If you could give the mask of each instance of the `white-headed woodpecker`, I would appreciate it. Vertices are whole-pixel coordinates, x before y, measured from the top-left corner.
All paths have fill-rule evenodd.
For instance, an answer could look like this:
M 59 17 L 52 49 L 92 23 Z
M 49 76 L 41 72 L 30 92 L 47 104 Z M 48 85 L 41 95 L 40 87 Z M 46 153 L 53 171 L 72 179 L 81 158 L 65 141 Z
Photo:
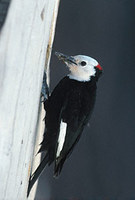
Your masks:
M 34 173 L 30 178 L 28 190 L 28 194 L 37 179 L 47 164 L 49 165 L 53 162 L 55 162 L 54 171 L 54 176 L 57 177 L 60 173 L 62 169 L 64 163 L 66 159 L 71 153 L 76 144 L 79 140 L 85 125 L 86 125 L 90 117 L 95 103 L 96 93 L 96 83 L 102 72 L 102 68 L 96 60 L 90 57 L 82 55 L 72 56 L 68 56 L 61 53 L 56 52 L 56 56 L 66 64 L 70 70 L 70 74 L 63 78 L 58 84 L 55 88 L 52 93 L 45 102 L 46 115 L 45 118 L 45 128 L 44 137 L 39 152 L 45 151 L 45 156 L 41 163 Z

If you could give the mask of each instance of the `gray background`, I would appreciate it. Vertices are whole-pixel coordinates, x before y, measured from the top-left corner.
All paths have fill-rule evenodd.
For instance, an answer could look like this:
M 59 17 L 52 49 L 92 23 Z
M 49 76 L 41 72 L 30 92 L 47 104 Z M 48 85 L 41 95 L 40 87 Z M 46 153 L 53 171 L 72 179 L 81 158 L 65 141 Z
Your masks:
M 53 166 L 46 169 L 40 178 L 39 184 L 36 197 L 36 200 L 117 200 L 135 200 L 135 111 L 135 0 L 65 0 L 61 1 L 57 24 L 54 46 L 54 51 L 59 51 L 71 55 L 84 54 L 96 58 L 104 69 L 104 75 L 99 79 L 98 85 L 96 105 L 89 126 L 85 128 L 81 139 L 70 157 L 65 164 L 60 177 L 56 181 L 53 177 Z M 57 60 L 53 52 L 51 63 L 51 90 L 68 71 L 62 62 Z
M 8 9 L 9 5 L 11 0 L 0 0 L 0 31 L 5 21 Z

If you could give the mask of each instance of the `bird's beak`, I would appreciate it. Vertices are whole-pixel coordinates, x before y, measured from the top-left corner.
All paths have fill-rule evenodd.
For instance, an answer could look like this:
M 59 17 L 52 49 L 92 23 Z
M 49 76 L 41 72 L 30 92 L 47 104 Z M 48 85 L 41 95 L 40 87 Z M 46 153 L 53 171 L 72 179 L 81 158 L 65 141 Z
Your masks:
M 58 58 L 58 59 L 68 63 L 77 65 L 76 60 L 75 61 L 74 57 L 63 54 L 59 52 L 55 52 L 55 54 Z

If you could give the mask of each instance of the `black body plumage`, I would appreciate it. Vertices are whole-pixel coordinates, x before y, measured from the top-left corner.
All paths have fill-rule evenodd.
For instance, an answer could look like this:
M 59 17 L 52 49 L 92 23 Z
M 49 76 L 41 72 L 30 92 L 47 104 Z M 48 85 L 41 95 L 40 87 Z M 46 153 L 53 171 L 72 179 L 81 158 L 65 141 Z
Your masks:
M 46 110 L 46 116 L 45 121 L 46 127 L 44 137 L 39 152 L 44 151 L 48 154 L 48 164 L 51 164 L 54 160 L 55 162 L 54 175 L 57 176 L 60 172 L 62 168 L 64 162 L 67 157 L 71 152 L 78 141 L 85 125 L 88 121 L 94 106 L 96 95 L 96 83 L 95 78 L 88 82 L 81 82 L 74 80 L 72 80 L 67 76 L 60 81 L 45 104 Z M 56 153 L 57 149 L 60 124 L 61 120 L 67 124 L 67 129 L 66 136 L 63 148 L 59 157 L 56 160 Z
M 74 147 L 79 140 L 84 128 L 88 121 L 90 117 L 94 107 L 96 96 L 96 90 L 97 88 L 96 83 L 99 77 L 102 72 L 97 68 L 95 68 L 96 71 L 95 76 L 91 76 L 90 81 L 79 81 L 72 79 L 67 76 L 62 79 L 55 88 L 49 98 L 45 101 L 44 106 L 46 111 L 45 124 L 45 130 L 43 140 L 39 152 L 45 151 L 45 157 L 35 172 L 30 179 L 28 190 L 28 194 L 37 179 L 47 164 L 49 165 L 53 162 L 55 162 L 54 173 L 55 177 L 59 175 L 62 169 L 64 163 L 66 159 L 71 153 Z M 57 152 L 58 144 L 58 140 L 60 129 L 60 125 L 61 121 L 67 124 L 66 134 L 64 144 L 59 156 L 56 156 Z

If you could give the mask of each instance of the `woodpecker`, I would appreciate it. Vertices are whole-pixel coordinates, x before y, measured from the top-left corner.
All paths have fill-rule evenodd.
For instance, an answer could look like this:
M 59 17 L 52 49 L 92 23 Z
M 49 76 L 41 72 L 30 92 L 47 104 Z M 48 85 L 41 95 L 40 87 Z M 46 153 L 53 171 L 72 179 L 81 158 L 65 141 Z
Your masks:
M 97 87 L 96 84 L 99 78 L 102 73 L 102 68 L 96 60 L 88 56 L 82 55 L 72 56 L 68 56 L 62 53 L 56 52 L 56 56 L 66 64 L 69 69 L 70 73 L 61 80 L 55 88 L 52 93 L 44 103 L 45 111 L 46 109 L 45 124 L 45 130 L 43 140 L 40 147 L 39 152 L 45 152 L 45 156 L 44 158 L 36 170 L 30 178 L 28 189 L 28 196 L 32 187 L 47 164 L 49 165 L 54 162 L 54 177 L 57 177 L 60 173 L 62 169 L 63 165 L 65 161 L 69 156 L 72 152 L 75 146 L 79 140 L 85 126 L 88 122 L 94 107 L 96 96 L 96 91 Z

